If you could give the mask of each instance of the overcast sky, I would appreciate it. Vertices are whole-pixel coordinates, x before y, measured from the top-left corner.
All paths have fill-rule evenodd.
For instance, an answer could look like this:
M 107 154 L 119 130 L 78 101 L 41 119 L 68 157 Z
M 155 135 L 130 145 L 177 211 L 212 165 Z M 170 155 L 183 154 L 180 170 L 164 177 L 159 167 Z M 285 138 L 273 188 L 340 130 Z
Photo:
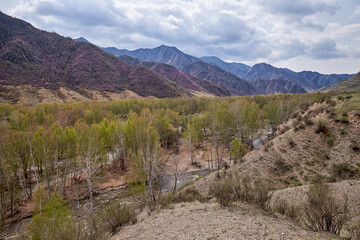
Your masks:
M 81 36 L 93 43 L 102 47 L 113 46 L 122 49 L 152 48 L 162 44 L 174 46 L 185 52 L 198 57 L 215 55 L 226 61 L 233 61 L 245 63 L 251 65 L 262 62 L 266 62 L 278 67 L 286 67 L 296 71 L 309 70 L 325 73 L 355 73 L 360 71 L 360 0 L 354 0 L 168 0 L 29 0 L 0 0 L 0 10 L 8 14 L 27 21 L 38 28 L 74 38 Z

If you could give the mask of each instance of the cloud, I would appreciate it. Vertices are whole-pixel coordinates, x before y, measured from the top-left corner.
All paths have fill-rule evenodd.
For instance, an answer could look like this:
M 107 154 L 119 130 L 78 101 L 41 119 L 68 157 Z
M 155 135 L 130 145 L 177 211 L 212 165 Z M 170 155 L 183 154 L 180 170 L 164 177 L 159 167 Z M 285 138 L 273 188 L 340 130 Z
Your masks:
M 328 39 L 323 39 L 313 44 L 311 44 L 311 46 L 308 51 L 307 55 L 315 59 L 324 59 L 341 58 L 346 56 L 345 53 L 341 52 L 337 47 L 337 45 L 335 41 L 331 39 L 327 38 Z
M 335 14 L 341 7 L 336 4 L 332 3 L 328 1 L 310 0 L 274 0 L 270 1 L 266 0 L 258 0 L 258 2 L 272 14 L 280 14 L 286 16 L 297 17 L 295 18 L 301 17 L 308 16 L 324 12 L 330 14 Z
M 306 57 L 316 60 L 339 59 L 345 56 L 356 59 L 360 50 L 358 43 L 360 36 L 359 24 L 353 21 L 360 12 L 355 0 L 344 1 L 338 0 L 185 0 L 174 0 L 170 1 L 160 0 L 104 0 L 100 1 L 92 0 L 23 0 L 20 4 L 15 7 L 9 13 L 30 22 L 39 28 L 75 38 L 81 36 L 100 46 L 114 46 L 120 48 L 134 49 L 142 47 L 155 47 L 162 44 L 175 46 L 182 50 L 199 57 L 203 55 L 216 55 L 224 59 L 230 59 L 234 61 L 259 61 L 272 62 L 288 60 L 299 57 Z

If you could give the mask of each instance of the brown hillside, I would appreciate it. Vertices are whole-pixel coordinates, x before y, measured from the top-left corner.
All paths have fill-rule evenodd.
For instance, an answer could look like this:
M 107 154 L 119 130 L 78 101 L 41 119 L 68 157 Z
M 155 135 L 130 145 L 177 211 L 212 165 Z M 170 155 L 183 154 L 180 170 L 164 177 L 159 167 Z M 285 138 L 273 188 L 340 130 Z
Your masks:
M 350 78 L 340 82 L 332 86 L 323 89 L 324 92 L 359 92 L 360 90 L 360 72 L 357 73 L 357 74 Z

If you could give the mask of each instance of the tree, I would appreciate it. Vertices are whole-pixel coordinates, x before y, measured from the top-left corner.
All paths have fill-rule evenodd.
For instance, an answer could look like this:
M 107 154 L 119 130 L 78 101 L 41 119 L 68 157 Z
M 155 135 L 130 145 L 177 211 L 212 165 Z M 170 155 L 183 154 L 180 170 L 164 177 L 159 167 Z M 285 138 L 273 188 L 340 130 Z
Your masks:
M 230 154 L 235 163 L 243 156 L 245 152 L 245 148 L 241 141 L 237 139 L 233 139 L 230 144 Z
M 64 201 L 59 193 L 53 192 L 51 195 L 51 197 L 39 212 L 39 213 L 34 216 L 31 221 L 27 226 L 31 239 L 37 240 L 48 239 L 77 239 L 78 235 L 78 231 L 76 221 L 71 212 Z
M 125 127 L 125 134 L 133 171 L 135 175 L 133 181 L 142 183 L 149 201 L 153 202 L 156 201 L 155 194 L 156 181 L 159 172 L 160 154 L 160 145 L 159 136 L 157 132 L 151 124 L 149 112 L 145 110 L 146 111 L 139 116 L 135 113 L 131 113 Z
M 94 124 L 90 126 L 83 122 L 84 121 L 80 121 L 76 123 L 75 127 L 78 137 L 77 141 L 78 145 L 77 147 L 78 151 L 78 155 L 82 164 L 83 169 L 85 170 L 88 187 L 90 204 L 90 213 L 93 209 L 93 191 L 94 193 L 93 184 L 94 178 L 93 174 L 100 165 L 99 163 L 101 154 L 103 154 L 105 144 L 103 139 L 101 137 L 99 125 Z

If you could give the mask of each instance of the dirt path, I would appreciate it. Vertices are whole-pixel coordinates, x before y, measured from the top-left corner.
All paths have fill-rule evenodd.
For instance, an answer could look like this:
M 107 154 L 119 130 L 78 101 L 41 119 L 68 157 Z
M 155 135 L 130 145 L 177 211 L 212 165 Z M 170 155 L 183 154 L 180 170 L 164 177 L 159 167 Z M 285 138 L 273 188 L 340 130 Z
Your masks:
M 193 203 L 174 204 L 174 209 L 159 210 L 148 217 L 133 225 L 124 227 L 119 233 L 114 236 L 111 240 L 129 239 L 247 239 L 260 239 L 262 240 L 273 239 L 337 239 L 335 236 L 323 233 L 317 233 L 305 230 L 287 221 L 267 214 L 248 205 L 240 205 L 236 207 L 228 208 L 222 208 L 216 203 L 202 203 L 197 202 Z

